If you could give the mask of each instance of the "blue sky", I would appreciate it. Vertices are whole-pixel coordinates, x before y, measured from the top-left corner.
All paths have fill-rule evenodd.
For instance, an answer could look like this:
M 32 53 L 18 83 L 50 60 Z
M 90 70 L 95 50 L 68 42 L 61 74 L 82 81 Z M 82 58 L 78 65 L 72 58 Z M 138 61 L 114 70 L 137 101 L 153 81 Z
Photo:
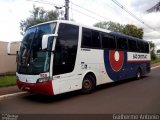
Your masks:
M 123 24 L 135 24 L 136 26 L 144 28 L 144 39 L 149 40 L 153 40 L 155 43 L 160 41 L 160 13 L 153 13 L 147 14 L 145 11 L 152 6 L 157 3 L 158 0 L 116 0 L 119 2 L 123 5 L 129 10 L 140 18 L 147 24 L 151 26 L 157 30 L 155 31 L 154 31 L 148 28 L 130 16 L 116 5 L 111 1 L 113 0 L 70 0 L 73 4 L 70 4 L 70 18 L 75 20 L 76 22 L 87 25 L 91 26 L 97 22 L 102 21 L 109 21 L 109 20 Z M 21 20 L 25 20 L 29 15 L 30 17 L 30 13 L 29 11 L 33 9 L 33 4 L 40 7 L 44 7 L 44 9 L 49 10 L 54 9 L 54 7 L 50 5 L 42 4 L 25 0 L 0 0 L 0 8 L 1 6 L 0 15 L 1 16 L 0 23 L 0 41 L 18 41 L 22 40 L 22 36 L 20 34 L 20 30 L 19 23 Z M 108 19 L 105 19 L 89 12 L 74 5 L 75 4 L 81 6 L 100 15 Z M 50 2 L 57 4 L 64 5 L 64 0 L 44 0 Z M 93 17 L 97 19 L 95 19 L 91 18 L 76 11 L 74 10 L 77 10 L 88 15 Z

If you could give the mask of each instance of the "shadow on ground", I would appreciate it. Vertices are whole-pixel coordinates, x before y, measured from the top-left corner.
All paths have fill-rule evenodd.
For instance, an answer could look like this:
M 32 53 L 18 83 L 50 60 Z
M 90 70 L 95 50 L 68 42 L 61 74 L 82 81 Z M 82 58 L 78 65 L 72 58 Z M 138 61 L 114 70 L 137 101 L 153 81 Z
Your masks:
M 51 103 L 58 102 L 71 99 L 77 97 L 82 96 L 80 95 L 85 95 L 83 94 L 82 94 L 80 90 L 78 90 L 76 91 L 70 92 L 58 95 L 52 96 L 37 95 L 33 94 L 29 94 L 25 96 L 22 96 L 22 100 L 23 99 L 34 102 L 39 103 Z M 130 79 L 129 79 L 118 81 L 115 82 L 102 85 L 96 87 L 96 90 L 92 93 L 90 94 L 93 94 L 97 92 L 98 91 L 102 91 L 100 90 L 106 89 L 111 87 L 115 87 L 119 85 L 125 84 L 135 81 L 139 81 L 134 78 Z M 140 80 L 144 80 L 147 76 L 145 76 L 140 79 Z

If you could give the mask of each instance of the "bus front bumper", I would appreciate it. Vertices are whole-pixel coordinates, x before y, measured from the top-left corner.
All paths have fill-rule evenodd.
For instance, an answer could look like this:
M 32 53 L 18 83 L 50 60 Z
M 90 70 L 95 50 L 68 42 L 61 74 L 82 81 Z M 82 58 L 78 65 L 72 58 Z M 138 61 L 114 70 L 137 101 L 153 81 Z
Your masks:
M 54 95 L 52 84 L 52 81 L 50 81 L 39 83 L 28 83 L 22 82 L 19 80 L 16 81 L 16 82 L 19 89 L 23 90 L 21 91 L 26 91 L 30 93 L 38 94 L 43 95 Z

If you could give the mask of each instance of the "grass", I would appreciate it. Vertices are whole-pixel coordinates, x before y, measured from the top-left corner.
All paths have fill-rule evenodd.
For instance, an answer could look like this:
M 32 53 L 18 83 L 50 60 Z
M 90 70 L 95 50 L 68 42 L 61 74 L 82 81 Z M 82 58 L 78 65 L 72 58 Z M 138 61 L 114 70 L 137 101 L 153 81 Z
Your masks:
M 4 87 L 17 85 L 16 84 L 16 78 L 13 74 L 12 76 L 10 75 L 6 76 L 8 75 L 4 76 L 0 76 L 0 87 Z
M 156 59 L 154 60 L 153 61 L 152 59 L 151 64 L 160 63 L 160 59 Z

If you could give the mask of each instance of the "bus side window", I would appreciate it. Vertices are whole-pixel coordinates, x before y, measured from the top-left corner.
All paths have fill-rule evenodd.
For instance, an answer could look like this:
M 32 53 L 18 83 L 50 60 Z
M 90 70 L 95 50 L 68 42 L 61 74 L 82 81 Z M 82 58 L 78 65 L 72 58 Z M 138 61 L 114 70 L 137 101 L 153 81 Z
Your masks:
M 129 51 L 133 52 L 137 52 L 137 45 L 136 40 L 130 39 L 128 39 L 128 47 Z
M 115 37 L 109 34 L 105 33 L 101 33 L 102 41 L 102 46 L 103 48 L 116 49 L 116 42 Z
M 137 40 L 138 52 L 145 52 L 145 49 L 144 42 L 140 41 L 141 40 Z
M 149 53 L 149 44 L 147 43 L 145 43 L 145 53 Z
M 91 30 L 86 28 L 82 28 L 82 47 L 91 47 L 92 45 L 92 35 Z
M 117 36 L 117 49 L 122 50 L 127 50 L 128 49 L 127 40 L 126 38 L 120 37 Z
M 87 48 L 96 48 L 100 49 L 101 45 L 100 40 L 100 33 L 98 31 L 89 29 L 87 28 L 82 28 L 82 47 Z
M 98 31 L 92 30 L 92 47 L 95 48 L 100 48 L 101 47 L 100 40 L 100 33 Z

